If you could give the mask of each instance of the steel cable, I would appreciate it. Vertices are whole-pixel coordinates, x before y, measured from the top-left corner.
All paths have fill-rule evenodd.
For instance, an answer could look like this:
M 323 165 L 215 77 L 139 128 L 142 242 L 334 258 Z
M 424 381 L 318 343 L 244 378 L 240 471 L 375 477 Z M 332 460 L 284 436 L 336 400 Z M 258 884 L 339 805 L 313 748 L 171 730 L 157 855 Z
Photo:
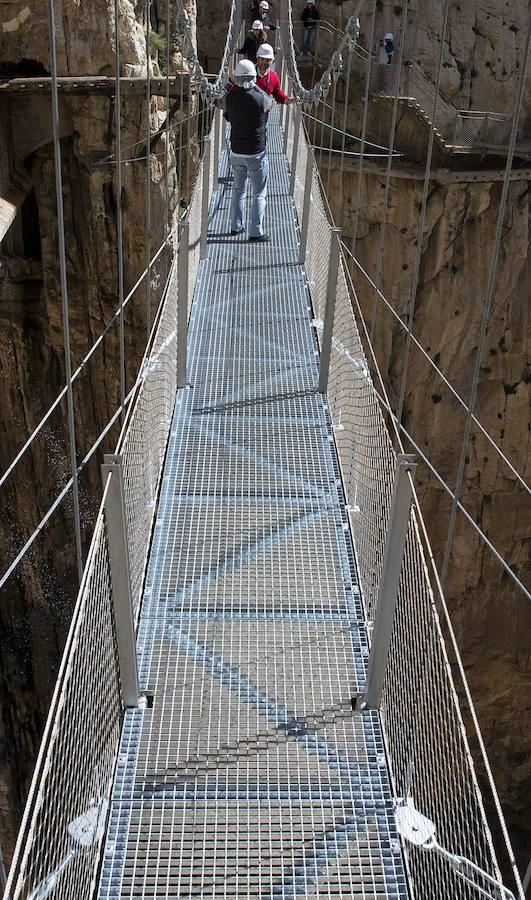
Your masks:
M 60 140 L 59 100 L 57 74 L 57 55 L 55 25 L 54 0 L 49 0 L 48 7 L 52 96 L 52 116 L 58 235 L 62 317 L 63 321 L 63 345 L 67 386 L 67 398 L 69 445 L 70 462 L 72 475 L 74 522 L 77 566 L 80 583 L 83 575 L 83 559 L 80 514 L 79 489 L 77 474 L 77 458 L 74 404 L 73 400 L 68 292 L 63 195 L 62 166 Z
M 479 335 L 471 386 L 467 417 L 465 422 L 455 491 L 453 500 L 441 573 L 441 582 L 444 586 L 447 573 L 453 540 L 458 503 L 464 479 L 464 472 L 473 414 L 476 402 L 479 379 L 492 303 L 495 277 L 502 237 L 504 220 L 510 181 L 510 174 L 514 155 L 528 67 L 531 38 L 531 14 L 528 14 L 528 21 L 525 48 L 520 69 L 518 89 L 513 114 L 512 126 L 498 215 L 494 242 L 490 264 Z

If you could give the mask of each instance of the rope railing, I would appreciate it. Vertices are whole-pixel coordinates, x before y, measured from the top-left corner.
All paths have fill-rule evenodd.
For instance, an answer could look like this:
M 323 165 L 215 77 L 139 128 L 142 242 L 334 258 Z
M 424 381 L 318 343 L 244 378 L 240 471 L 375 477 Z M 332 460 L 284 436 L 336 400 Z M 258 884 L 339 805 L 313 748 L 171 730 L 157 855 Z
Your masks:
M 415 498 L 410 516 L 399 583 L 397 606 L 380 708 L 396 800 L 396 818 L 414 896 L 445 900 L 449 897 L 524 897 L 520 880 L 496 794 L 497 807 L 506 839 L 507 865 L 512 869 L 516 894 L 504 887 L 463 721 L 438 612 L 444 602 L 439 585 L 432 582 L 421 511 Z M 388 412 L 372 382 L 354 312 L 357 300 L 348 270 L 348 261 L 342 250 L 337 278 L 327 391 L 361 583 L 369 648 L 379 613 L 379 591 L 383 575 L 386 537 L 390 522 L 397 457 L 383 414 Z M 294 201 L 307 242 L 305 265 L 321 347 L 330 287 L 327 283 L 328 260 L 335 235 L 309 137 L 301 126 L 294 182 Z M 428 823 L 437 841 L 414 842 L 404 820 Z M 305 227 L 305 180 L 311 191 Z M 311 166 L 310 182 L 304 175 Z

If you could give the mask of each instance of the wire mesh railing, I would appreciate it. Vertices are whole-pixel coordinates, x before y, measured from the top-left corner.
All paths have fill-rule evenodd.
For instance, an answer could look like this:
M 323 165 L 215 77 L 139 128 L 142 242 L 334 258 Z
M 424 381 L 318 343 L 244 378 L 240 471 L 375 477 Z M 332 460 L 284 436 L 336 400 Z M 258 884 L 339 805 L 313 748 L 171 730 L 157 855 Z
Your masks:
M 511 123 L 509 117 L 503 114 L 487 111 L 459 110 L 439 92 L 437 96 L 437 102 L 434 125 L 436 131 L 446 144 L 457 149 L 480 149 L 490 146 L 502 146 L 508 143 Z M 371 71 L 370 89 L 373 94 L 386 97 L 394 97 L 398 94 L 398 99 L 415 102 L 427 120 L 431 122 L 436 95 L 436 87 L 419 66 L 420 65 L 409 59 L 402 67 L 395 63 L 387 64 L 374 64 Z M 356 59 L 357 67 L 361 71 L 366 63 L 358 52 Z
M 513 897 L 513 893 L 504 888 L 466 734 L 435 601 L 436 592 L 427 562 L 430 552 L 421 539 L 418 524 L 421 514 L 416 501 L 411 510 L 399 583 L 397 607 L 380 708 L 397 807 L 420 812 L 438 837 L 417 843 L 404 839 L 402 844 L 413 896 L 440 900 L 448 898 Z M 341 258 L 334 286 L 335 308 L 327 392 L 361 584 L 369 643 L 376 620 L 387 532 L 389 527 L 397 459 L 382 410 L 381 399 L 373 385 L 354 313 L 356 297 L 345 258 Z M 327 264 L 332 241 L 338 239 L 331 226 L 319 180 L 317 165 L 313 158 L 305 267 L 318 331 L 321 335 L 327 300 Z M 304 204 L 304 170 L 298 161 L 294 187 L 294 203 L 300 219 Z M 314 157 L 305 133 L 301 129 L 299 159 Z
M 51 895 L 58 900 L 79 900 L 93 895 L 123 713 L 108 533 L 104 511 L 111 474 L 107 479 L 85 572 L 74 614 L 5 893 L 6 900 L 40 900 Z M 176 395 L 178 277 L 176 256 L 169 275 L 161 306 L 131 399 L 130 411 L 116 450 L 122 460 L 126 530 L 128 545 L 133 612 L 138 609 L 155 513 L 157 494 Z M 191 235 L 196 236 L 190 242 L 189 286 L 192 293 L 199 260 L 198 253 L 202 197 L 200 168 L 188 215 Z

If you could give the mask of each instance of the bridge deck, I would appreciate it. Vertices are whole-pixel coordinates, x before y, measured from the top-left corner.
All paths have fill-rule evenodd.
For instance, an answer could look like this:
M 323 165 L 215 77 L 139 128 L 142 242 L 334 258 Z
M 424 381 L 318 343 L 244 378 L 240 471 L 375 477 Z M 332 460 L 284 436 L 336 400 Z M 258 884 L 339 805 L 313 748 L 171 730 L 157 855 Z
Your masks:
M 326 401 L 316 392 L 317 356 L 308 289 L 303 269 L 297 263 L 298 232 L 276 110 L 269 129 L 271 176 L 266 225 L 273 242 L 258 246 L 228 235 L 230 186 L 222 185 L 211 201 L 209 259 L 201 263 L 190 325 L 190 389 L 180 392 L 173 421 L 139 629 L 138 648 L 142 690 L 154 696 L 152 709 L 126 712 L 99 891 L 99 898 L 255 897 L 322 896 L 341 898 L 406 898 L 405 875 L 394 829 L 391 790 L 377 714 L 353 717 L 349 698 L 364 680 L 366 640 L 354 561 Z

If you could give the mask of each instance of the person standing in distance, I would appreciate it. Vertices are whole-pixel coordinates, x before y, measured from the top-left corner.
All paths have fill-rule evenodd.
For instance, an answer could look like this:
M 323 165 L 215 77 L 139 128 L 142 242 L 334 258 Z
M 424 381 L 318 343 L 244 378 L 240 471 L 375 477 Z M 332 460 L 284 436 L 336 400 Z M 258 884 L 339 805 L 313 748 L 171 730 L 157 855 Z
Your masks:
M 234 177 L 231 207 L 231 234 L 238 234 L 244 231 L 244 207 L 248 180 L 250 180 L 253 192 L 249 238 L 253 242 L 266 242 L 271 239 L 263 232 L 263 221 L 265 210 L 269 167 L 266 146 L 266 133 L 267 117 L 272 105 L 272 99 L 256 86 L 256 69 L 254 63 L 249 60 L 241 60 L 235 67 L 235 90 L 228 91 L 225 101 L 225 114 L 230 124 L 231 161 Z
M 320 18 L 319 12 L 316 6 L 315 0 L 307 0 L 306 5 L 302 12 L 301 17 L 304 27 L 304 33 L 302 51 L 303 56 L 314 53 L 316 36 L 317 22 Z

